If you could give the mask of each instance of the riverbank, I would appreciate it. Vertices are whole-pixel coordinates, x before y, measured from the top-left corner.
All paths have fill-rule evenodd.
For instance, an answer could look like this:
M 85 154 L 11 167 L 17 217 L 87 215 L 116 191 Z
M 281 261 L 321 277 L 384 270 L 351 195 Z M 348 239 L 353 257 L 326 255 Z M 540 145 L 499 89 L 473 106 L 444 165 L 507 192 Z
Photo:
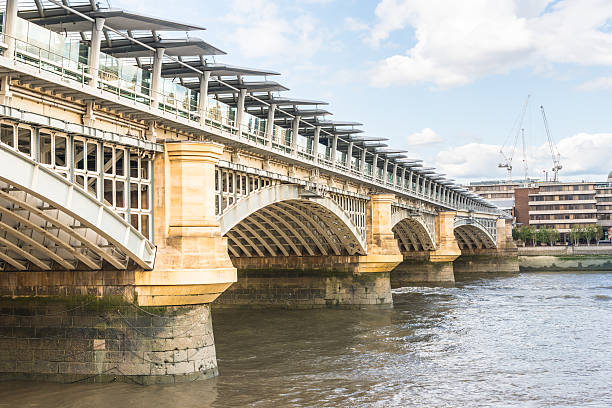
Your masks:
M 612 246 L 597 246 L 566 246 L 544 247 L 519 247 L 518 250 L 520 271 L 607 271 L 612 270 Z

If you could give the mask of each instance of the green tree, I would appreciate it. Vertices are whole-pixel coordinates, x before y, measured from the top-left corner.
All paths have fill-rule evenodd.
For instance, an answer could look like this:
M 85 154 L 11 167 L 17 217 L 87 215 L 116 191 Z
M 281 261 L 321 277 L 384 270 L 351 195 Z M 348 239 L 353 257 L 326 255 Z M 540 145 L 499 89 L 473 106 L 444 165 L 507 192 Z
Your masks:
M 582 236 L 582 230 L 579 226 L 575 225 L 573 227 L 572 225 L 569 235 L 570 235 L 570 239 L 574 245 L 578 244 Z
M 596 235 L 595 239 L 598 240 L 599 240 L 603 239 L 604 235 L 604 233 L 602 225 L 596 225 Z
M 547 243 L 548 243 L 549 239 L 548 228 L 541 228 L 537 230 L 535 234 L 535 240 L 536 240 L 538 244 Z
M 527 242 L 528 242 L 533 239 L 534 233 L 533 228 L 528 226 L 522 226 L 518 231 L 518 235 L 519 239 L 523 242 L 523 246 L 525 246 Z
M 512 230 L 512 237 L 514 241 L 516 241 L 520 239 L 519 236 L 519 229 L 515 227 Z
M 597 227 L 594 226 L 596 225 L 587 225 L 584 229 L 584 239 L 586 240 L 587 244 L 587 245 L 591 245 L 591 241 L 594 240 L 597 235 Z
M 552 246 L 557 242 L 558 242 L 560 238 L 560 234 L 558 230 L 554 228 L 550 228 L 548 232 L 548 238 L 551 246 Z

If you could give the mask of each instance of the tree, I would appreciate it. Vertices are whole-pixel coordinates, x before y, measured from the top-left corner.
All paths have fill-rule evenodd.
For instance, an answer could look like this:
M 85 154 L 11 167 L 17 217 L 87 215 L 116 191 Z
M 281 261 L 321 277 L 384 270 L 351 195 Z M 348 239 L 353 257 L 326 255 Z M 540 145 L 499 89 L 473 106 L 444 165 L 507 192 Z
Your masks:
M 537 230 L 535 234 L 535 240 L 536 240 L 538 244 L 547 243 L 549 240 L 548 228 L 541 228 Z
M 525 244 L 530 241 L 532 242 L 532 245 L 535 245 L 535 240 L 536 232 L 534 227 L 527 226 L 523 226 L 518 230 L 519 239 Z
M 590 245 L 590 242 L 594 239 L 595 239 L 597 232 L 597 228 L 593 225 L 589 225 L 584 228 L 583 233 L 585 239 L 587 243 L 587 245 Z
M 552 246 L 557 242 L 558 242 L 560 238 L 560 234 L 558 230 L 554 228 L 550 228 L 548 234 L 548 238 L 551 246 Z
M 598 240 L 599 240 L 603 239 L 604 235 L 604 233 L 602 225 L 596 225 L 596 235 L 595 239 Z
M 516 241 L 520 239 L 519 236 L 519 229 L 515 227 L 512 230 L 512 239 Z
M 582 230 L 579 226 L 575 225 L 573 227 L 572 225 L 569 235 L 570 235 L 570 239 L 574 245 L 577 245 L 582 236 Z

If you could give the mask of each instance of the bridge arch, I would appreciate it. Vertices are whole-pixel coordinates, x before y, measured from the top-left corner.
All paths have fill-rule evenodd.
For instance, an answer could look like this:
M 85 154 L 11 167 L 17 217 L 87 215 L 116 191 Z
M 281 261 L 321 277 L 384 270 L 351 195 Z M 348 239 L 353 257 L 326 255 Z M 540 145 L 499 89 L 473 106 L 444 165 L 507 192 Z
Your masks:
M 73 270 L 82 268 L 101 269 L 105 263 L 117 269 L 126 269 L 130 261 L 145 269 L 152 269 L 156 252 L 153 244 L 112 209 L 63 176 L 0 143 L 0 241 L 0 269 L 29 270 L 45 270 L 58 269 Z
M 418 252 L 435 250 L 436 247 L 433 233 L 421 216 L 416 216 L 407 210 L 403 209 L 393 213 L 391 223 L 393 232 L 402 252 Z
M 367 248 L 365 238 L 345 211 L 329 198 L 317 196 L 294 184 L 276 184 L 257 191 L 229 207 L 219 216 L 221 235 L 227 236 L 229 252 L 237 257 L 290 256 L 347 255 L 365 255 Z
M 455 220 L 454 225 L 454 231 L 455 237 L 461 250 L 493 249 L 497 248 L 496 240 L 488 231 L 487 229 L 476 220 L 468 218 L 460 218 Z

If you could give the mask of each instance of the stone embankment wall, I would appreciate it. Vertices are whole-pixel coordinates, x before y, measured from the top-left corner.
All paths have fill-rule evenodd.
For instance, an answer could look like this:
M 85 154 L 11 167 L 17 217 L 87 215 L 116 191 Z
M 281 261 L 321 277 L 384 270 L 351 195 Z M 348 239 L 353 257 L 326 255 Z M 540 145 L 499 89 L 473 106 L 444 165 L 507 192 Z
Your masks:
M 607 245 L 603 246 L 591 245 L 593 246 L 570 246 L 540 247 L 519 247 L 519 265 L 521 271 L 612 271 L 612 246 Z

